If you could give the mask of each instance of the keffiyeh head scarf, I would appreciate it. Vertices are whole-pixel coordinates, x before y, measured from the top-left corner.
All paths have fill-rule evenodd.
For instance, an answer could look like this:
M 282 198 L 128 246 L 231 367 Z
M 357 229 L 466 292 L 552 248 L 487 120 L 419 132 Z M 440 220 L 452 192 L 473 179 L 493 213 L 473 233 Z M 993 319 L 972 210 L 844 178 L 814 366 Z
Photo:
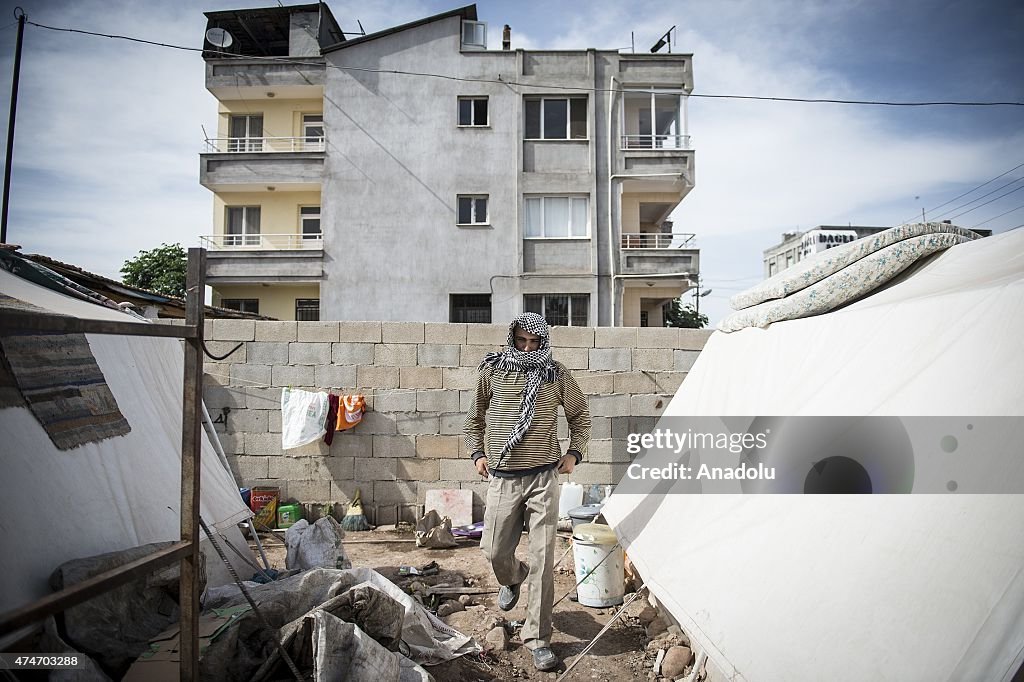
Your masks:
M 526 312 L 513 319 L 509 326 L 506 349 L 501 352 L 487 353 L 479 368 L 487 366 L 497 369 L 522 372 L 526 373 L 526 382 L 518 419 L 501 451 L 502 457 L 513 449 L 522 439 L 532 422 L 537 394 L 541 384 L 557 381 L 559 371 L 552 358 L 549 335 L 549 328 L 545 319 L 536 313 Z M 516 348 L 514 337 L 517 328 L 540 337 L 539 349 L 532 351 L 522 351 Z

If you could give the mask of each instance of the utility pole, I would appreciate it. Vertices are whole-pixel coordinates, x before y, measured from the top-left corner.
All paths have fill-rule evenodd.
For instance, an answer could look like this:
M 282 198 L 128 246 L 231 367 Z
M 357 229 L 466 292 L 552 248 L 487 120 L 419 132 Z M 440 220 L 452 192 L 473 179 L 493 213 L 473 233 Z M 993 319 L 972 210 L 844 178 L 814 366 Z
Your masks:
M 18 27 L 15 52 L 14 65 L 6 150 L 6 160 L 4 178 L 2 212 L 0 216 L 0 243 L 7 243 L 7 233 L 12 165 L 17 103 L 20 73 L 20 67 L 24 28 L 27 17 L 21 7 L 15 7 L 15 15 L 18 20 Z

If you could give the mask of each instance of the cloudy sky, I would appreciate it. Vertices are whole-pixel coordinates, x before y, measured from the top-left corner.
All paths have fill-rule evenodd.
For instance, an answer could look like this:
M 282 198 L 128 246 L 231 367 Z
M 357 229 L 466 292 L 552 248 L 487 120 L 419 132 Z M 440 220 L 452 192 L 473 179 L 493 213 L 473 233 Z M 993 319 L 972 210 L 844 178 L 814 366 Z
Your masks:
M 699 235 L 704 285 L 713 291 L 701 304 L 715 322 L 727 312 L 726 298 L 762 278 L 762 250 L 778 243 L 782 232 L 824 225 L 893 225 L 921 216 L 1002 231 L 1024 225 L 1024 190 L 1024 166 L 960 199 L 931 210 L 1024 163 L 1024 107 L 873 107 L 692 98 L 689 126 L 696 152 L 696 187 L 675 212 L 677 230 Z M 638 50 L 645 50 L 670 27 L 677 26 L 675 51 L 694 53 L 695 93 L 901 101 L 1024 101 L 1024 4 L 1017 0 L 831 0 L 824 2 L 789 0 L 651 0 L 568 2 L 478 2 L 479 17 L 489 23 L 492 48 L 500 45 L 500 26 L 511 24 L 514 48 L 628 48 L 632 30 Z M 212 229 L 212 195 L 198 184 L 198 157 L 205 129 L 215 128 L 215 100 L 204 88 L 203 61 L 196 53 L 26 26 L 8 241 L 114 278 L 125 259 L 165 241 L 193 245 Z M 207 10 L 267 6 L 273 2 L 225 1 L 23 0 L 30 21 L 200 48 Z M 457 7 L 457 3 L 407 0 L 368 2 L 328 2 L 344 29 L 378 30 Z M 11 2 L 0 3 L 0 87 L 5 103 L 0 117 L 5 131 L 16 28 Z

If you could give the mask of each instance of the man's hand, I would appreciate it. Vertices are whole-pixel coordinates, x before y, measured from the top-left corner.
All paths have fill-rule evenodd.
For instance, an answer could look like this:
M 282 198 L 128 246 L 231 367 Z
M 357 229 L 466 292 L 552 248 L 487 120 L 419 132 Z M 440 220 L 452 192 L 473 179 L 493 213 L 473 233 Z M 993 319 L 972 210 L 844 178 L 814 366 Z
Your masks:
M 573 471 L 577 460 L 573 454 L 566 454 L 560 460 L 558 468 L 558 473 L 563 474 L 571 474 Z
M 475 463 L 478 474 L 485 478 L 489 477 L 489 471 L 487 465 L 487 457 L 479 457 Z

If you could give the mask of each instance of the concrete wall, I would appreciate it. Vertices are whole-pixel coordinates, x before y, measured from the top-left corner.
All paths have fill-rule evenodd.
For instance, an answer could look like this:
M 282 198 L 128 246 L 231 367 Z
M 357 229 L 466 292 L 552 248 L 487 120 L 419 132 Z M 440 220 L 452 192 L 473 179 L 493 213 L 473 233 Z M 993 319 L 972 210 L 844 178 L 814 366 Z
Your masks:
M 214 320 L 207 323 L 207 344 L 211 353 L 222 355 L 240 343 L 242 347 L 223 361 L 207 361 L 204 397 L 240 486 L 270 485 L 282 488 L 282 496 L 306 503 L 347 503 L 358 487 L 375 523 L 392 523 L 400 512 L 409 518 L 430 488 L 460 488 L 473 490 L 477 518 L 481 518 L 485 482 L 479 478 L 463 446 L 462 429 L 476 379 L 476 367 L 485 352 L 499 349 L 508 333 L 505 325 L 387 322 L 331 322 L 311 323 Z M 709 331 L 656 328 L 558 328 L 552 332 L 556 358 L 568 367 L 588 397 L 594 426 L 588 459 L 567 479 L 589 485 L 615 483 L 616 473 L 629 458 L 620 439 L 628 432 L 651 429 L 705 344 Z M 337 434 L 331 447 L 319 442 L 286 452 L 281 449 L 280 394 L 284 386 L 368 395 L 371 410 L 355 429 Z M 568 430 L 563 418 L 560 425 L 563 447 L 567 447 Z

